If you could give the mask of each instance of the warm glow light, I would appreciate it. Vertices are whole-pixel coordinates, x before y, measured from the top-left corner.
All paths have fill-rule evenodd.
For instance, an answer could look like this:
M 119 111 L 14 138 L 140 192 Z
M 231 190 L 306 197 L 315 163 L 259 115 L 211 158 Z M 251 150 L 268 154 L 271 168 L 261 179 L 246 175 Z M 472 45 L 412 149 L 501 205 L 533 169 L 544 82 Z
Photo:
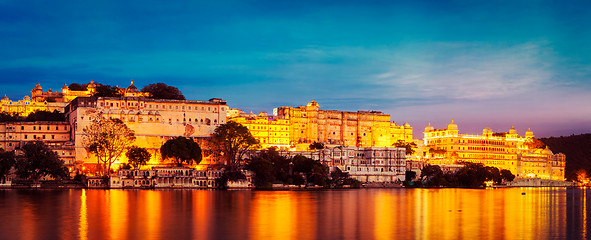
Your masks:
M 81 201 L 79 219 L 79 238 L 82 239 L 88 239 L 88 229 L 87 208 L 87 201 L 86 190 L 82 188 Z

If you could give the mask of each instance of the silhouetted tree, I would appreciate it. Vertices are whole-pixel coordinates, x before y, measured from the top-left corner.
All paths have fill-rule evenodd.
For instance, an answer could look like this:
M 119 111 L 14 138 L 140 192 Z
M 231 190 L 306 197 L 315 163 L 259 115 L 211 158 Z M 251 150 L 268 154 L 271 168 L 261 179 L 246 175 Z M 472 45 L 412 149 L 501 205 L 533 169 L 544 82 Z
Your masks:
M 38 141 L 31 141 L 33 142 L 28 142 L 19 149 L 23 152 L 23 155 L 17 158 L 15 166 L 17 176 L 24 179 L 29 179 L 37 182 L 41 177 L 50 176 L 57 179 L 60 178 L 68 178 L 68 169 L 64 166 L 64 162 L 59 159 L 58 155 L 42 142 Z
M 161 99 L 168 99 L 185 100 L 185 98 L 179 89 L 175 87 L 166 85 L 167 84 L 161 83 L 156 83 L 154 84 L 150 84 L 142 88 L 141 91 L 150 93 L 150 98 Z
M 315 141 L 309 145 L 309 149 L 312 150 L 321 150 L 325 148 L 323 147 L 325 147 L 323 143 L 317 142 Z
M 1 179 L 7 175 L 14 166 L 15 164 L 15 156 L 14 151 L 5 151 L 2 149 L 0 149 L 0 179 Z
M 77 83 L 71 83 L 68 87 L 69 90 L 74 91 L 86 91 L 87 89 L 87 84 L 83 85 L 81 85 Z
M 66 121 L 65 116 L 65 114 L 58 112 L 60 111 L 54 110 L 53 112 L 45 111 L 38 110 L 29 114 L 25 120 L 25 121 L 29 122 L 42 121 Z
M 253 137 L 248 128 L 238 123 L 230 121 L 225 124 L 218 126 L 215 130 L 210 139 L 209 146 L 215 157 L 221 157 L 225 162 L 229 171 L 235 171 L 242 164 L 243 156 L 249 151 L 259 147 L 259 142 Z
M 408 143 L 401 140 L 398 141 L 398 142 L 393 145 L 396 147 L 404 147 L 406 150 L 406 155 L 413 155 L 415 152 L 416 147 L 417 147 L 416 143 L 412 142 Z
M 101 84 L 97 84 L 96 89 L 95 88 L 96 92 L 92 95 L 94 96 L 101 97 L 121 97 L 122 95 L 121 89 L 115 86 L 105 85 Z
M 150 159 L 152 155 L 144 148 L 136 147 L 138 146 L 133 146 L 126 152 L 126 156 L 128 159 L 130 164 L 131 164 L 136 168 L 137 168 L 142 165 L 145 165 Z
M 176 137 L 165 142 L 161 147 L 160 152 L 161 150 L 162 159 L 173 159 L 173 163 L 174 163 L 178 166 L 182 166 L 183 163 L 190 164 L 199 164 L 202 159 L 202 154 L 200 146 L 194 141 L 190 139 L 183 137 Z
M 516 175 L 512 174 L 510 170 L 504 169 L 500 171 L 501 178 L 506 181 L 508 181 L 510 182 L 514 180 L 515 176 Z

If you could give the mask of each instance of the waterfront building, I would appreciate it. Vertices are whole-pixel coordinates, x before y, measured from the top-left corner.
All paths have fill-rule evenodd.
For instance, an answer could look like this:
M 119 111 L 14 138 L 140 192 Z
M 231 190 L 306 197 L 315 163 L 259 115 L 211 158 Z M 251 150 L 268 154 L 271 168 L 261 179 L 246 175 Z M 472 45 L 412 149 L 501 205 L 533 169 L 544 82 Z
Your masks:
M 405 148 L 393 147 L 353 147 L 339 146 L 341 147 L 327 148 L 315 151 L 278 151 L 281 156 L 292 157 L 300 155 L 319 161 L 329 167 L 332 171 L 337 168 L 344 172 L 348 173 L 353 178 L 363 182 L 386 182 L 403 181 L 405 177 L 406 163 Z
M 555 154 L 547 148 L 543 149 L 535 148 L 533 144 L 534 140 L 534 134 L 529 128 L 523 137 L 518 135 L 513 127 L 507 132 L 495 133 L 489 128 L 483 129 L 482 135 L 476 135 L 460 134 L 457 125 L 453 121 L 444 129 L 436 129 L 429 123 L 424 132 L 424 144 L 428 162 L 434 164 L 452 164 L 464 162 L 482 163 L 486 166 L 492 166 L 501 169 L 508 169 L 518 177 L 530 177 L 559 180 L 564 180 L 565 161 L 565 155 L 561 153 Z
M 239 123 L 248 128 L 253 137 L 259 141 L 262 148 L 276 147 L 279 149 L 286 149 L 290 148 L 290 124 L 288 120 L 284 119 L 280 119 L 275 116 L 268 116 L 265 112 L 261 112 L 258 116 L 252 113 L 248 114 L 241 111 L 236 112 L 236 109 L 231 109 L 227 116 L 233 116 L 229 120 Z
M 215 170 L 211 169 L 199 170 L 187 167 L 154 167 L 150 170 L 138 169 L 120 169 L 118 174 L 109 176 L 109 187 L 112 188 L 217 188 L 221 187 L 220 180 L 224 170 Z
M 6 151 L 11 151 L 19 148 L 28 142 L 35 141 L 42 141 L 51 149 L 57 153 L 61 160 L 72 170 L 75 163 L 75 155 L 74 144 L 70 135 L 71 127 L 68 122 L 4 122 L 0 124 L 0 148 Z
M 95 157 L 87 153 L 82 142 L 84 134 L 83 130 L 98 118 L 109 118 L 122 120 L 135 134 L 136 138 L 135 145 L 147 149 L 153 156 L 148 164 L 157 164 L 161 162 L 159 151 L 164 142 L 175 137 L 183 136 L 199 141 L 210 136 L 219 125 L 226 123 L 226 114 L 227 108 L 226 101 L 214 97 L 208 101 L 173 100 L 165 99 L 155 99 L 133 96 L 126 97 L 79 97 L 72 101 L 66 108 L 66 117 L 72 127 L 72 137 L 75 141 L 76 160 L 89 164 L 97 163 Z M 126 162 L 125 156 L 121 156 L 121 162 Z

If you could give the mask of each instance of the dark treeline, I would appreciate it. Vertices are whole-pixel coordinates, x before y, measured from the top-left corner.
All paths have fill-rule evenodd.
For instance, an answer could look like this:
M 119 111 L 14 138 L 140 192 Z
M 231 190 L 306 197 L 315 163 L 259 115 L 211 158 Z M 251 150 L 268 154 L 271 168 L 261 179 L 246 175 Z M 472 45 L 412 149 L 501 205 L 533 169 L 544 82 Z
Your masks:
M 565 175 L 568 180 L 577 180 L 576 172 L 579 170 L 585 170 L 588 174 L 591 173 L 591 134 L 581 134 L 579 135 L 563 136 L 559 137 L 541 138 L 540 140 L 549 147 L 550 150 L 554 153 L 562 153 L 566 155 L 566 164 Z
M 339 188 L 348 185 L 359 188 L 360 182 L 352 178 L 346 173 L 337 168 L 331 174 L 328 167 L 315 160 L 300 155 L 290 158 L 280 156 L 278 152 L 273 149 L 261 151 L 247 161 L 247 169 L 254 172 L 254 184 L 259 189 L 270 189 L 273 184 L 306 185 L 305 186 L 319 185 L 328 188 Z
M 485 187 L 485 182 L 492 181 L 498 185 L 504 181 L 512 181 L 516 177 L 508 170 L 500 170 L 495 167 L 490 167 L 475 163 L 465 163 L 464 167 L 454 173 L 450 172 L 443 172 L 439 166 L 435 165 L 426 165 L 421 172 L 420 180 L 415 182 L 410 182 L 410 179 L 414 177 L 414 172 L 407 172 L 407 178 L 405 182 L 406 186 L 425 187 L 454 187 L 477 188 Z
M 164 83 L 155 83 L 144 86 L 141 90 L 143 92 L 148 92 L 149 94 L 148 98 L 160 99 L 164 99 L 185 100 L 185 98 L 181 91 L 177 87 L 169 86 Z M 123 94 L 122 89 L 118 87 L 100 83 L 96 83 L 95 92 L 92 96 L 103 97 L 121 97 Z M 83 91 L 87 90 L 88 84 L 83 84 L 73 83 L 68 86 L 69 90 L 79 91 Z
M 61 113 L 56 110 L 52 112 L 46 111 L 36 111 L 31 113 L 26 117 L 10 114 L 3 112 L 0 113 L 0 122 L 26 122 L 49 121 L 65 121 L 65 114 Z

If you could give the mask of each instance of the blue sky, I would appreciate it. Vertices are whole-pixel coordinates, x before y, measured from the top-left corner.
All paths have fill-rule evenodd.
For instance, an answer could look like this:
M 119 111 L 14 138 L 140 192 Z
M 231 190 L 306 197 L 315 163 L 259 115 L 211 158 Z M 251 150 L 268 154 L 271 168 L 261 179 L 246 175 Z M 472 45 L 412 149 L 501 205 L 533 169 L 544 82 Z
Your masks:
M 485 126 L 497 131 L 507 131 L 513 124 L 522 135 L 529 126 L 538 137 L 566 135 L 591 132 L 591 44 L 591 4 L 587 1 L 248 1 L 190 1 L 186 2 L 138 1 L 0 1 L 0 94 L 6 94 L 13 100 L 22 99 L 38 82 L 45 88 L 59 89 L 65 83 L 88 83 L 91 79 L 104 84 L 128 86 L 131 78 L 138 87 L 157 82 L 163 82 L 179 88 L 188 99 L 203 101 L 216 96 L 227 100 L 229 106 L 255 112 L 268 111 L 279 106 L 299 106 L 315 99 L 323 109 L 350 110 L 377 110 L 391 114 L 392 120 L 401 123 L 408 121 L 415 129 L 415 137 L 422 138 L 422 131 L 429 121 L 437 128 L 443 128 L 453 118 L 463 133 L 480 133 Z

